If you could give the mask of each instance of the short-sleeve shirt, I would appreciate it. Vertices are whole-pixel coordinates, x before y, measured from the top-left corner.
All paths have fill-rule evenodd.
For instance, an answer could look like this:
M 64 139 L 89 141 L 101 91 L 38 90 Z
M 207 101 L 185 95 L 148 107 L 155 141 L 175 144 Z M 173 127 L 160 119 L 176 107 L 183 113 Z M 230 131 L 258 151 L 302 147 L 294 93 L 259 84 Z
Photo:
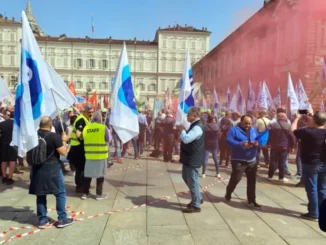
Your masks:
M 269 119 L 265 117 L 257 119 L 256 123 L 257 125 L 257 129 L 259 133 L 263 132 L 270 123 L 270 119 Z
M 45 139 L 47 146 L 47 157 L 48 157 L 53 153 L 54 153 L 51 159 L 58 160 L 60 159 L 60 155 L 57 151 L 57 149 L 63 146 L 62 137 L 59 135 L 55 133 L 52 133 L 52 132 L 40 129 L 38 132 L 39 136 Z
M 302 128 L 294 131 L 294 136 L 295 134 L 296 138 L 300 140 L 301 144 L 301 157 L 304 165 L 305 164 L 318 164 L 322 162 L 326 162 L 326 146 L 325 142 L 326 136 L 326 129 L 318 128 Z

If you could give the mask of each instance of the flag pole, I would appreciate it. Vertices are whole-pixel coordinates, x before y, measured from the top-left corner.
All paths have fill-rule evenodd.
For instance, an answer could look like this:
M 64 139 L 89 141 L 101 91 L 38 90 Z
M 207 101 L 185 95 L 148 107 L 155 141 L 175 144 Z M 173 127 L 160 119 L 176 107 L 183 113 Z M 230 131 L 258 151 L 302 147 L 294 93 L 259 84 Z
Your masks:
M 69 105 L 74 108 L 75 111 L 79 114 L 81 114 L 79 110 L 77 110 L 79 109 L 72 105 Z M 65 101 L 68 103 L 65 98 L 55 91 L 54 92 Z M 53 92 L 53 90 L 51 89 L 52 94 Z
M 62 131 L 65 135 L 66 134 L 64 130 L 62 119 L 60 115 L 59 108 L 58 108 L 56 100 L 54 96 L 53 90 L 51 87 L 51 91 L 54 102 L 56 107 L 57 111 L 60 121 L 61 127 L 62 127 Z

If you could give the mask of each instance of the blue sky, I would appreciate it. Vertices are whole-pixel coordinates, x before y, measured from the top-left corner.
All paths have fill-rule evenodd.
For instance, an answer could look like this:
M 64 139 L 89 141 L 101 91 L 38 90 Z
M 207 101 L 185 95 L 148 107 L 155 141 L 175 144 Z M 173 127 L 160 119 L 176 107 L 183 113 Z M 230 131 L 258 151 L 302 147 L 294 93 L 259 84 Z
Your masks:
M 135 37 L 139 40 L 153 40 L 157 29 L 177 24 L 182 25 L 191 25 L 198 28 L 207 27 L 212 32 L 211 39 L 211 48 L 214 47 L 226 37 L 250 16 L 263 6 L 263 0 L 125 0 L 121 1 L 109 0 L 31 0 L 32 7 L 34 15 L 45 33 L 51 36 L 57 36 L 64 33 L 68 36 L 75 37 L 84 37 L 91 34 L 91 17 L 94 13 L 95 34 L 94 38 L 107 38 L 110 36 L 115 39 L 132 39 Z M 4 3 L 1 7 L 2 14 L 6 14 L 9 18 L 14 17 L 20 20 L 20 11 L 26 8 L 27 0 L 11 0 Z

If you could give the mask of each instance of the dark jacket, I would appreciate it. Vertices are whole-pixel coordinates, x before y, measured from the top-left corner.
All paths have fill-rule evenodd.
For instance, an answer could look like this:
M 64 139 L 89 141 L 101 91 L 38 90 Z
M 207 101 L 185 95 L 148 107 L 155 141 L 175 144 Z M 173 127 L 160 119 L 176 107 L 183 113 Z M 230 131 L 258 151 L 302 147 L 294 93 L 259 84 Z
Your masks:
M 290 133 L 290 129 L 291 125 L 286 121 L 277 121 L 270 124 L 270 126 L 269 143 L 272 149 L 281 149 L 285 150 L 286 149 L 293 148 L 294 146 L 295 141 L 294 136 Z
M 217 149 L 218 147 L 218 136 L 219 128 L 217 124 L 215 123 L 209 123 L 205 125 L 205 148 L 206 150 L 210 150 Z
M 201 121 L 200 119 L 192 124 L 187 132 L 188 133 L 193 127 L 198 126 L 202 129 L 203 133 L 201 137 L 200 138 L 195 140 L 190 143 L 186 144 L 181 141 L 180 154 L 180 163 L 181 163 L 190 167 L 195 168 L 199 168 L 203 165 L 204 161 L 205 149 L 205 130 L 204 126 Z

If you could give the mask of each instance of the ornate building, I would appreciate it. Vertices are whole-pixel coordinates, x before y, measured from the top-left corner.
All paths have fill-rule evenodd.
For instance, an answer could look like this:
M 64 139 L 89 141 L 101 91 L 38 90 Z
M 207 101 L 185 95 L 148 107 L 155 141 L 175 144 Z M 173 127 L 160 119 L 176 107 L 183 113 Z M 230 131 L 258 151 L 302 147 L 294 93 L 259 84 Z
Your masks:
M 287 74 L 291 72 L 293 82 L 297 83 L 301 79 L 313 105 L 317 109 L 321 100 L 326 98 L 322 93 L 326 86 L 321 77 L 323 58 L 326 54 L 326 0 L 265 0 L 262 8 L 222 42 L 213 49 L 193 67 L 194 81 L 203 82 L 205 90 L 210 90 L 215 86 L 224 104 L 228 85 L 234 93 L 239 82 L 246 97 L 249 78 L 257 90 L 259 81 L 266 81 L 273 97 L 276 90 L 280 85 L 282 94 L 282 102 L 286 104 Z
M 59 73 L 66 83 L 74 80 L 76 88 L 78 94 L 84 95 L 87 90 L 96 89 L 99 94 L 110 93 L 110 82 L 116 71 L 123 42 L 126 42 L 133 81 L 140 86 L 141 95 L 147 97 L 152 98 L 156 96 L 162 97 L 168 88 L 172 90 L 180 79 L 182 75 L 184 65 L 186 50 L 190 51 L 192 62 L 195 63 L 208 53 L 209 49 L 210 33 L 206 28 L 198 29 L 188 26 L 175 26 L 157 30 L 153 41 L 136 40 L 136 38 L 128 40 L 118 40 L 111 37 L 103 39 L 93 39 L 89 37 L 81 38 L 76 38 L 68 37 L 64 34 L 58 37 L 54 37 L 45 35 L 37 23 L 31 9 L 30 1 L 28 1 L 26 11 L 27 16 L 44 57 L 55 69 Z M 20 61 L 21 23 L 0 15 L 0 74 L 8 84 L 12 90 L 17 82 L 17 77 Z

